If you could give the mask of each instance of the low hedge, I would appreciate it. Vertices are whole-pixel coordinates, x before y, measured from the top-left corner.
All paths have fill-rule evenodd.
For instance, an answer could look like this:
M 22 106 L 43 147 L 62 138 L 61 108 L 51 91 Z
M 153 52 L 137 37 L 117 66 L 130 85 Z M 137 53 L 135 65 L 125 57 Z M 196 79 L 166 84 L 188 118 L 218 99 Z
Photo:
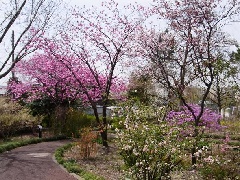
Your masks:
M 35 138 L 24 140 L 18 141 L 6 142 L 2 144 L 0 144 L 0 153 L 2 153 L 6 151 L 9 151 L 18 147 L 25 146 L 30 144 L 34 144 L 42 142 L 54 141 L 59 140 L 67 139 L 67 137 L 65 136 L 54 136 L 56 137 L 42 138 Z

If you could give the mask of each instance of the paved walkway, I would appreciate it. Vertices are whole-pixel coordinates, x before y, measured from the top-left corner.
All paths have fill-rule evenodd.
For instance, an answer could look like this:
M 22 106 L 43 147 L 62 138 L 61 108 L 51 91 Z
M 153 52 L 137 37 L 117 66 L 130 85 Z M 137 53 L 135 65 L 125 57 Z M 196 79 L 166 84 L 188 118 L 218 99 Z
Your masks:
M 72 175 L 67 172 L 60 166 L 55 162 L 53 158 L 54 152 L 57 148 L 62 146 L 69 141 L 54 141 L 52 142 L 44 142 L 21 147 L 15 149 L 8 152 L 3 152 L 5 153 L 0 154 L 0 180 L 76 180 L 76 178 Z

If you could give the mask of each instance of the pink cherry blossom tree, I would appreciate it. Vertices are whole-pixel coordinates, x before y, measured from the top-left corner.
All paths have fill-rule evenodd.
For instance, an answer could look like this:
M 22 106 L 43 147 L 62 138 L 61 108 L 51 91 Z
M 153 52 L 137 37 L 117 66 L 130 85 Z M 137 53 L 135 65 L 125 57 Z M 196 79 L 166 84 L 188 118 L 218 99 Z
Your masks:
M 152 65 L 148 67 L 148 68 L 157 81 L 164 87 L 176 98 L 179 99 L 179 106 L 185 106 L 190 111 L 194 120 L 195 129 L 194 130 L 193 137 L 197 137 L 199 133 L 198 128 L 202 116 L 204 111 L 205 102 L 208 96 L 215 78 L 214 69 L 214 65 L 219 57 L 221 52 L 225 52 L 229 46 L 230 42 L 226 34 L 222 31 L 222 27 L 228 23 L 238 19 L 239 18 L 240 2 L 233 0 L 229 1 L 217 0 L 193 0 L 189 1 L 181 0 L 174 1 L 154 0 L 153 8 L 151 13 L 157 15 L 160 19 L 164 19 L 167 23 L 167 30 L 164 32 L 160 32 L 155 29 L 151 29 L 142 33 L 140 37 L 140 52 L 144 55 L 141 57 L 148 59 Z M 200 103 L 200 109 L 196 115 L 193 108 L 190 105 L 184 93 L 186 88 L 191 85 L 198 86 L 202 88 L 202 95 Z M 196 162 L 196 157 L 193 157 L 197 146 L 195 143 L 192 150 L 192 161 L 194 165 Z
M 57 44 L 64 47 L 59 49 L 62 49 L 74 55 L 76 60 L 75 62 L 68 62 L 61 60 L 61 61 L 69 70 L 78 82 L 87 98 L 94 112 L 97 122 L 99 122 L 101 134 L 103 141 L 103 145 L 107 147 L 107 108 L 111 95 L 111 91 L 122 92 L 125 88 L 123 81 L 118 78 L 123 68 L 127 68 L 129 65 L 129 61 L 127 61 L 127 57 L 135 41 L 136 33 L 141 27 L 141 23 L 145 20 L 146 16 L 139 17 L 137 11 L 138 7 L 135 9 L 131 6 L 120 7 L 115 1 L 112 0 L 103 2 L 101 7 L 92 7 L 89 9 L 83 8 L 73 9 L 73 17 L 69 23 L 66 30 L 63 30 L 61 34 L 61 39 L 62 43 Z M 88 69 L 95 82 L 94 86 L 96 86 L 100 91 L 101 96 L 100 100 L 103 107 L 102 122 L 100 122 L 100 118 L 96 108 L 97 102 L 93 101 L 92 97 L 82 81 L 79 81 L 77 75 L 74 71 L 74 68 L 78 68 L 79 65 Z M 102 80 L 100 74 L 104 75 L 104 80 Z M 118 90 L 114 88 L 118 86 Z
M 89 69 L 85 67 L 80 64 L 76 64 L 77 61 L 74 56 L 67 54 L 56 54 L 57 49 L 58 47 L 51 43 L 51 40 L 45 38 L 44 40 L 38 40 L 46 45 L 39 46 L 43 52 L 36 54 L 28 60 L 17 63 L 16 68 L 14 69 L 17 74 L 21 74 L 24 78 L 23 82 L 15 81 L 14 80 L 10 82 L 8 88 L 11 93 L 15 99 L 20 100 L 27 102 L 31 102 L 35 100 L 43 99 L 47 97 L 53 103 L 57 106 L 62 106 L 64 109 L 70 105 L 69 103 L 79 100 L 86 106 L 90 105 L 95 104 L 102 98 L 102 91 L 101 87 L 105 86 L 106 82 L 106 78 L 103 74 L 98 74 L 98 84 Z M 112 81 L 111 91 L 111 95 L 118 94 L 125 89 L 121 81 L 122 80 L 117 78 Z M 100 124 L 101 122 L 98 116 L 97 122 Z M 69 68 L 71 64 L 75 65 Z
M 12 80 L 9 84 L 9 89 L 14 96 L 14 99 L 21 99 L 24 93 L 28 95 L 24 99 L 24 101 L 29 102 L 34 101 L 32 100 L 40 99 L 46 96 L 52 99 L 52 101 L 60 104 L 66 101 L 73 101 L 77 98 L 80 98 L 76 89 L 76 83 L 74 82 L 70 72 L 58 61 L 54 57 L 49 54 L 36 54 L 28 60 L 23 60 L 17 64 L 13 71 L 25 78 L 20 82 Z

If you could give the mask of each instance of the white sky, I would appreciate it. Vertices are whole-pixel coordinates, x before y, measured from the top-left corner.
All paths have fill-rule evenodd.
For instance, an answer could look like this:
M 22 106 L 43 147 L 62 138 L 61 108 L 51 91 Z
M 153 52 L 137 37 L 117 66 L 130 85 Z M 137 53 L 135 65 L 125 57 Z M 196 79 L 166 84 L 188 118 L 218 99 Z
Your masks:
M 63 0 L 68 4 L 73 6 L 75 5 L 81 7 L 83 7 L 85 5 L 87 7 L 91 7 L 92 5 L 96 6 L 100 6 L 102 1 L 103 0 Z M 233 39 L 237 40 L 240 45 L 240 22 L 239 22 L 231 25 L 229 25 L 224 28 L 226 31 L 226 32 L 230 34 Z M 114 0 L 120 4 L 118 5 L 126 5 L 130 3 L 133 4 L 136 2 L 142 5 L 149 6 L 152 1 L 150 0 Z

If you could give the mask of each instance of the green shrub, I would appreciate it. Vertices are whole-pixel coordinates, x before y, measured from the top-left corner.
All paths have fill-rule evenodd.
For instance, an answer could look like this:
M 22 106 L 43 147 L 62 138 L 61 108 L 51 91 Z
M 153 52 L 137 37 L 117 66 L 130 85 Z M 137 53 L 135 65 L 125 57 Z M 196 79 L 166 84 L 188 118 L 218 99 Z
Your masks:
M 79 137 L 80 134 L 79 133 L 80 130 L 86 127 L 90 127 L 94 126 L 95 121 L 95 117 L 90 115 L 88 115 L 81 111 L 73 109 L 70 109 L 67 114 L 66 122 L 64 130 L 64 133 L 68 136 Z
M 208 151 L 208 148 L 204 147 L 204 148 L 198 150 L 196 156 L 200 158 L 199 164 L 197 165 L 198 169 L 201 173 L 205 180 L 206 179 L 213 179 L 217 180 L 232 179 L 238 179 L 240 178 L 239 174 L 240 170 L 239 161 L 240 158 L 239 147 L 234 147 L 229 145 L 230 139 L 229 135 L 227 134 L 225 139 L 223 139 L 221 143 L 217 144 L 212 144 L 210 150 L 212 151 Z
M 62 106 L 55 108 L 55 112 L 51 115 L 50 120 L 51 128 L 53 131 L 55 135 L 63 134 L 69 137 L 79 137 L 79 130 L 85 127 L 88 127 L 95 126 L 95 117 L 90 115 L 88 115 L 81 111 L 73 108 L 65 107 L 60 107 Z
M 225 126 L 227 131 L 231 134 L 238 134 L 239 136 L 240 132 L 240 120 L 238 119 L 234 120 L 223 120 L 221 121 L 221 125 Z
M 123 123 L 121 123 L 125 120 L 124 119 L 123 117 L 111 117 L 109 124 L 110 124 L 110 128 L 111 130 L 115 130 L 116 128 L 119 129 L 123 129 L 124 127 Z
M 229 153 L 228 155 L 226 154 L 219 153 L 209 157 L 211 157 L 211 160 L 207 161 L 207 157 L 199 166 L 199 170 L 204 178 L 205 179 L 213 179 L 217 180 L 232 179 L 230 180 L 240 179 L 240 175 L 239 174 L 240 170 L 239 165 L 239 157 L 240 159 L 239 151 L 233 152 L 235 151 L 229 152 L 231 151 L 227 152 Z
M 8 140 L 10 138 L 19 130 L 23 129 L 27 127 L 32 127 L 40 123 L 41 119 L 41 117 L 34 117 L 29 114 L 28 110 L 22 107 L 18 104 L 15 102 L 10 101 L 9 99 L 5 98 L 1 97 L 3 98 L 0 98 L 0 105 L 1 103 L 0 110 L 0 134 L 4 140 Z

